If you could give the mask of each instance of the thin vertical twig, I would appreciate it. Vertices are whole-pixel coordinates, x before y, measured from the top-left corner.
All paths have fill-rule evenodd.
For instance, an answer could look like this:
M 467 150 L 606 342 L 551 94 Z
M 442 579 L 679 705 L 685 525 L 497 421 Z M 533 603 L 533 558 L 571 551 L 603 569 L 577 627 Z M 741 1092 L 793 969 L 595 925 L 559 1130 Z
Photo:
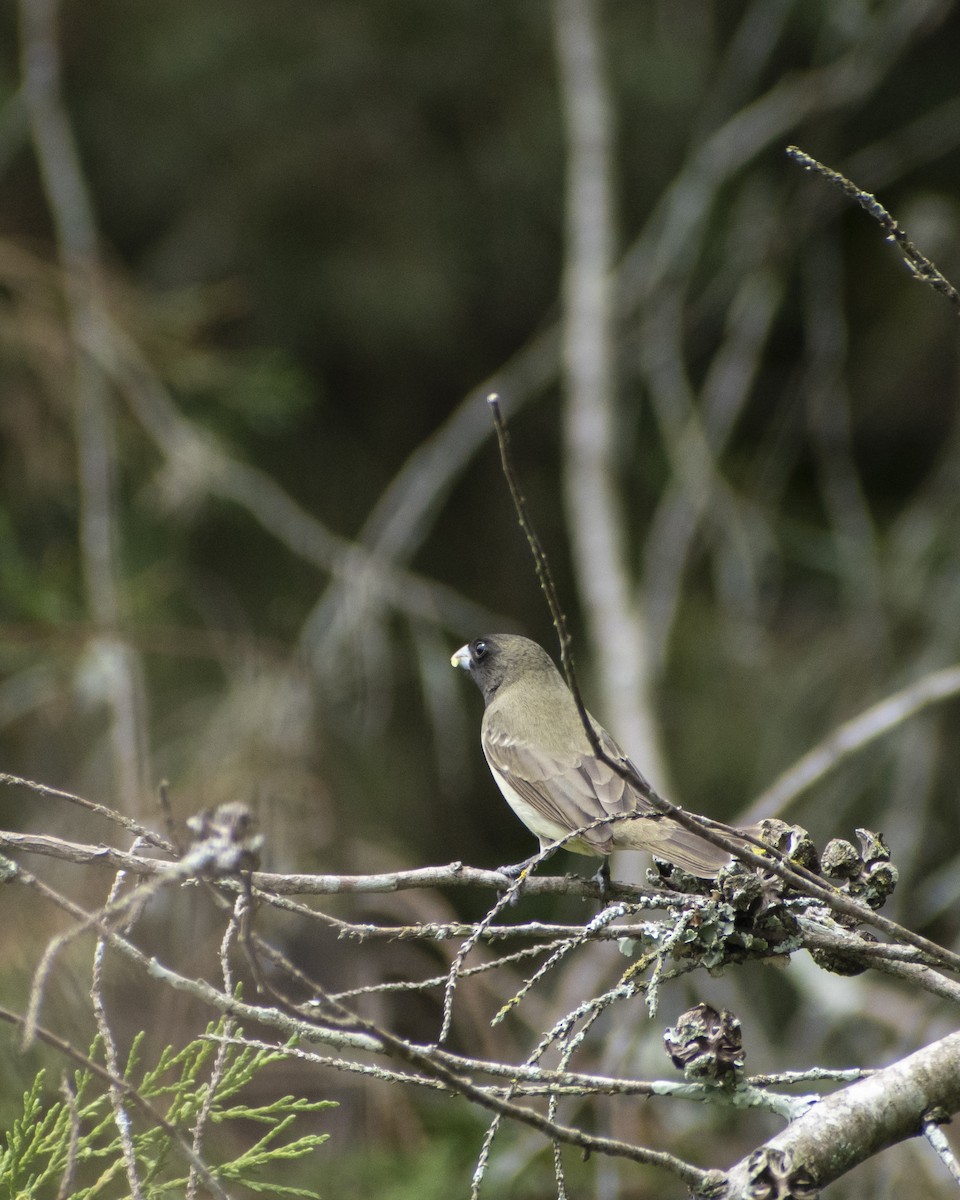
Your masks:
M 229 1051 L 229 1041 L 236 1032 L 236 1020 L 228 1016 L 224 1022 L 221 1038 L 199 1110 L 191 1130 L 193 1151 L 196 1161 L 202 1161 L 203 1140 L 227 1063 Z M 231 952 L 249 908 L 249 898 L 246 893 L 236 898 L 233 910 L 221 942 L 219 958 L 225 996 L 233 996 L 236 992 L 236 982 L 230 959 Z M 186 1189 L 186 1200 L 195 1200 L 201 1177 L 195 1165 L 191 1164 Z
M 104 968 L 108 939 L 101 934 L 95 945 L 90 996 L 98 1031 L 103 1044 L 105 1064 L 111 1075 L 116 1078 L 123 1077 L 116 1042 L 108 1017 L 104 997 Z M 132 1200 L 144 1200 L 143 1186 L 139 1173 L 131 1119 L 126 1107 L 124 1094 L 111 1083 L 109 1094 Z M 127 871 L 118 871 L 106 902 L 108 907 L 116 904 L 127 877 Z M 139 839 L 131 847 L 132 854 L 141 851 L 143 846 Z
M 527 540 L 533 559 L 538 580 L 545 597 L 558 638 L 562 667 L 582 720 L 585 732 L 595 753 L 603 754 L 596 731 L 588 717 L 577 677 L 572 655 L 572 642 L 565 614 L 547 557 L 527 510 L 526 502 L 511 457 L 509 433 L 502 415 L 498 396 L 492 393 L 486 398 L 493 418 L 503 472 L 521 528 Z

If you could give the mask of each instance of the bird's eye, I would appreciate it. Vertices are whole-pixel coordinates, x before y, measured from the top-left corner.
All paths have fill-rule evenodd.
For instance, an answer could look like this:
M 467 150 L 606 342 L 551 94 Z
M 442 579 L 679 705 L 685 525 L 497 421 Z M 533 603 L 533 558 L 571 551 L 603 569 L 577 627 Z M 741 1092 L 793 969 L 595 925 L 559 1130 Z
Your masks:
M 474 643 L 474 657 L 477 662 L 480 662 L 484 660 L 488 653 L 488 646 L 486 642 L 482 640 L 479 640 Z

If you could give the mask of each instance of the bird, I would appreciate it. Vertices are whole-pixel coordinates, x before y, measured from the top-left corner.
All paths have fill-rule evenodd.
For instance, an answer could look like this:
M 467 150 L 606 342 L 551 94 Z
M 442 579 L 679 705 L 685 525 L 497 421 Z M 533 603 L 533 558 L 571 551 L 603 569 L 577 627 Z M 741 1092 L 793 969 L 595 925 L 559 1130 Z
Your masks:
M 609 878 L 607 859 L 613 849 L 646 850 L 694 876 L 709 880 L 732 861 L 730 854 L 658 812 L 651 787 L 610 735 L 591 715 L 590 721 L 604 756 L 636 774 L 636 782 L 628 781 L 596 754 L 585 730 L 574 696 L 550 655 L 538 643 L 519 635 L 499 633 L 482 636 L 464 645 L 451 656 L 451 664 L 467 671 L 482 693 L 485 705 L 481 726 L 481 747 L 494 779 L 511 809 L 539 840 L 541 850 L 579 829 L 583 832 L 564 844 L 567 850 L 604 859 L 597 876 L 602 889 Z M 590 829 L 581 829 L 594 821 L 633 813 L 638 819 L 603 822 Z

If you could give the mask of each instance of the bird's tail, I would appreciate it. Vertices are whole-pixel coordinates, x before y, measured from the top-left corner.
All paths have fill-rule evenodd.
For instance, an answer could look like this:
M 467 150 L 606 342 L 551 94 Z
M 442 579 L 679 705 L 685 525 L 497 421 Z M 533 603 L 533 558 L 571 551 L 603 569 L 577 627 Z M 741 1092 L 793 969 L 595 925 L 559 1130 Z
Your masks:
M 665 817 L 654 819 L 641 816 L 634 820 L 618 822 L 614 828 L 614 843 L 618 848 L 644 850 L 699 878 L 714 878 L 720 869 L 730 864 L 732 857 L 728 852 Z M 752 834 L 759 833 L 759 829 L 751 828 L 743 831 Z

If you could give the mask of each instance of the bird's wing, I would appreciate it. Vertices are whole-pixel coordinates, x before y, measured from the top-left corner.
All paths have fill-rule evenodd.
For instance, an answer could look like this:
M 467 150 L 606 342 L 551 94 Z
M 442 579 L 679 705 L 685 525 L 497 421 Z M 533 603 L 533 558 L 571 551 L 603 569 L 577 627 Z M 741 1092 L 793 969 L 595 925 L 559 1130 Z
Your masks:
M 654 816 L 657 810 L 647 793 L 626 782 L 611 766 L 588 750 L 574 750 L 569 755 L 516 739 L 494 720 L 488 722 L 484 736 L 484 751 L 492 769 L 502 775 L 539 816 L 569 832 L 606 816 Z M 590 829 L 581 839 L 600 854 L 610 853 L 614 846 L 650 852 L 699 877 L 710 878 L 730 861 L 730 855 L 666 817 L 656 817 L 652 820 L 620 821 Z M 609 734 L 594 721 L 602 751 L 614 761 L 633 768 L 646 788 L 647 782 Z
M 585 764 L 591 759 L 600 767 L 604 766 L 591 755 L 559 752 L 513 737 L 494 719 L 486 723 L 483 734 L 483 749 L 491 769 L 503 778 L 547 825 L 556 827 L 563 832 L 571 832 L 608 815 L 609 810 L 600 799 L 595 782 Z M 608 853 L 611 846 L 610 826 L 601 825 L 583 834 L 581 838 L 600 854 Z
M 654 820 L 622 821 L 611 827 L 615 845 L 625 848 L 644 849 L 696 876 L 710 878 L 731 861 L 728 853 L 665 816 Z M 585 770 L 597 776 L 597 793 L 610 815 L 633 812 L 640 814 L 656 813 L 657 809 L 649 797 L 650 785 L 602 727 L 597 727 L 601 748 L 608 757 L 633 770 L 644 785 L 643 791 L 627 783 L 606 763 L 595 757 L 584 763 Z
M 599 854 L 608 854 L 615 846 L 648 851 L 697 876 L 709 878 L 730 861 L 730 855 L 666 817 L 656 817 L 656 808 L 648 795 L 623 779 L 613 768 L 588 749 L 560 752 L 511 736 L 494 716 L 483 727 L 483 748 L 491 768 L 507 781 L 538 817 L 568 833 L 598 819 L 631 814 L 651 818 L 600 825 L 580 837 Z M 650 786 L 608 733 L 594 721 L 601 748 L 609 758 L 633 769 L 644 786 Z
M 612 816 L 630 813 L 653 813 L 657 811 L 647 794 L 626 781 L 611 765 L 591 752 L 583 755 L 578 759 L 578 770 L 591 785 L 604 812 Z M 594 720 L 594 728 L 601 749 L 608 759 L 632 770 L 645 789 L 652 790 L 642 774 L 623 752 L 608 732 Z

